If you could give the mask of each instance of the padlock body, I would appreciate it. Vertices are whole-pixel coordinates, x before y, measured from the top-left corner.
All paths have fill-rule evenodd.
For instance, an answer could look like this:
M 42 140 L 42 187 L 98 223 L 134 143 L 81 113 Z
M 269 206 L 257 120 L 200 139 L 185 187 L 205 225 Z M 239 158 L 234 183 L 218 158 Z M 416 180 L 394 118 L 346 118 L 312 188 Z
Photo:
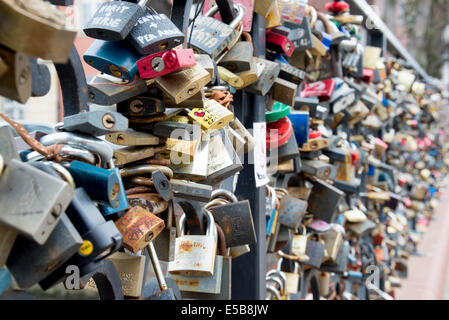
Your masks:
M 145 57 L 137 61 L 137 65 L 141 79 L 149 79 L 175 72 L 188 67 L 194 66 L 196 63 L 195 57 L 192 49 L 181 49 L 179 50 L 169 50 L 162 52 L 156 53 Z

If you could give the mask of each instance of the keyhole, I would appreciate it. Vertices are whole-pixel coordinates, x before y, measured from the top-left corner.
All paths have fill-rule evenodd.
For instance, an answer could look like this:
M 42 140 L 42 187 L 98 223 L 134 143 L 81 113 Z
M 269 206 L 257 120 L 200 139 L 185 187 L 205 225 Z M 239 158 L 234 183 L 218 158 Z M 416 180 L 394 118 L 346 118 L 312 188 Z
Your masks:
M 189 95 L 193 95 L 194 92 L 196 88 L 194 87 L 189 89 L 188 88 L 188 93 Z
M 115 183 L 111 189 L 110 195 L 109 196 L 110 200 L 112 200 L 116 198 L 119 192 L 120 188 L 118 183 Z
M 125 140 L 123 134 L 122 136 L 121 134 L 117 136 L 117 141 L 120 143 L 124 143 Z
M 165 41 L 161 42 L 158 46 L 159 49 L 162 50 L 166 49 L 168 46 L 168 41 Z
M 107 114 L 103 116 L 102 121 L 103 124 L 105 128 L 110 129 L 114 127 L 115 123 L 115 119 L 112 115 L 108 114 Z

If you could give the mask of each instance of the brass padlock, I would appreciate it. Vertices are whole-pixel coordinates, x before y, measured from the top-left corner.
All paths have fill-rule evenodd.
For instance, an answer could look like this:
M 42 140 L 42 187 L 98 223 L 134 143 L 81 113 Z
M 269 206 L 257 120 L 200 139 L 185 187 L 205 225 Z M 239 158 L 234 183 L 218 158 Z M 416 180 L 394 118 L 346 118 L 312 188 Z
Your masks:
M 210 132 L 218 130 L 222 128 L 228 124 L 234 119 L 234 114 L 216 101 L 212 99 L 205 102 L 204 108 L 195 108 L 190 111 L 188 115 L 191 119 L 200 124 L 202 129 Z
M 25 103 L 31 95 L 32 83 L 31 71 L 30 66 L 30 62 L 28 57 L 19 52 L 15 52 L 5 47 L 0 46 L 0 56 L 6 64 L 8 68 L 4 75 L 0 79 L 0 95 L 10 99 L 15 100 L 21 103 Z

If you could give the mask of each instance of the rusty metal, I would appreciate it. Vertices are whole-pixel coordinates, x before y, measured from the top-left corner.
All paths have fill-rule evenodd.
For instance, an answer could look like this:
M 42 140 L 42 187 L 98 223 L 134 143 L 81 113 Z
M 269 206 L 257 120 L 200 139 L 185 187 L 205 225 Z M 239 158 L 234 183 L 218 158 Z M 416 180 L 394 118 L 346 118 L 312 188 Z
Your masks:
M 147 210 L 153 214 L 157 214 L 161 213 L 166 210 L 167 210 L 168 206 L 168 202 L 166 201 L 158 194 L 143 193 L 141 194 L 134 194 L 127 197 L 130 206 L 139 206 Z

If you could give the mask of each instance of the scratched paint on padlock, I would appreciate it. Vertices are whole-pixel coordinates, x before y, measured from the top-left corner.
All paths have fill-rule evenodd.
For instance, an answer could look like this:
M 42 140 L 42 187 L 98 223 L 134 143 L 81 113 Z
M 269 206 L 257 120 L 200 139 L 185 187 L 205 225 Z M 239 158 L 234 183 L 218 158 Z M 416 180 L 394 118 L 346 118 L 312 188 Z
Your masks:
M 242 22 L 243 24 L 243 31 L 248 32 L 250 32 L 252 27 L 252 22 L 254 10 L 254 2 L 257 1 L 261 1 L 259 0 L 233 0 L 232 2 L 236 4 L 242 4 L 246 9 Z M 203 10 L 203 15 L 213 6 L 217 3 L 213 0 L 205 0 Z M 218 13 L 214 15 L 214 19 L 221 21 L 221 17 L 219 13 Z

